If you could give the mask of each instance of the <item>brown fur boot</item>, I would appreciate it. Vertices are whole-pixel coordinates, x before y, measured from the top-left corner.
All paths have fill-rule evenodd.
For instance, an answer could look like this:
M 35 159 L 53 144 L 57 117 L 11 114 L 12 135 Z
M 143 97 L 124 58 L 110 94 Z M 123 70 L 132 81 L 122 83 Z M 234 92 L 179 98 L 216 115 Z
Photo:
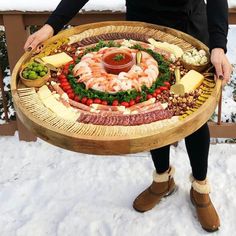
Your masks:
M 206 179 L 206 184 L 202 185 L 200 184 L 191 176 L 192 187 L 190 191 L 190 197 L 191 201 L 195 207 L 197 213 L 198 219 L 203 229 L 209 232 L 212 232 L 217 231 L 220 226 L 220 220 L 218 215 L 212 203 L 209 195 L 210 191 L 210 187 L 208 182 Z
M 140 212 L 144 212 L 150 210 L 161 201 L 162 198 L 171 195 L 177 188 L 174 181 L 173 177 L 174 173 L 174 168 L 170 167 L 168 171 L 162 174 L 157 174 L 154 170 L 153 177 L 153 181 L 151 185 L 137 197 L 133 203 L 133 208 L 138 211 Z

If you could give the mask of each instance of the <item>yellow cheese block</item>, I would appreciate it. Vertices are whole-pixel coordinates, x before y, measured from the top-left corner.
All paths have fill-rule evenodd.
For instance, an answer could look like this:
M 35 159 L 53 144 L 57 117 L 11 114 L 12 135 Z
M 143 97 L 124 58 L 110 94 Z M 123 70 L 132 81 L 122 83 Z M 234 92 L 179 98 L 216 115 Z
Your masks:
M 194 70 L 190 70 L 187 74 L 183 76 L 179 83 L 183 85 L 184 87 L 184 92 L 187 93 L 188 93 L 194 90 L 199 87 L 202 83 L 204 79 L 204 76 L 198 72 Z
M 68 55 L 64 52 L 56 54 L 50 56 L 46 56 L 41 59 L 46 63 L 50 64 L 56 67 L 60 67 L 64 65 L 73 60 L 73 58 Z

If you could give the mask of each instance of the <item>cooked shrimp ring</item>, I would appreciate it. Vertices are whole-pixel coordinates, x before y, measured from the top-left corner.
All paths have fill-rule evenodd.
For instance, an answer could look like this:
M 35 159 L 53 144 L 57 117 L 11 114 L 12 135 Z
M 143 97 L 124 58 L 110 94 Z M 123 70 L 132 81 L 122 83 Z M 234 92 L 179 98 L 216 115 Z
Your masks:
M 124 91 L 135 88 L 136 90 L 140 91 L 143 84 L 144 84 L 148 87 L 152 86 L 159 74 L 158 65 L 156 61 L 152 56 L 147 53 L 142 51 L 142 57 L 141 61 L 139 65 L 133 65 L 131 69 L 127 72 L 120 72 L 118 75 L 107 73 L 103 66 L 102 61 L 103 55 L 114 48 L 103 48 L 96 52 L 91 52 L 87 54 L 82 57 L 80 62 L 74 67 L 73 72 L 74 76 L 79 76 L 77 82 L 83 82 L 87 89 L 91 88 L 106 92 L 114 93 L 115 92 Z M 128 48 L 123 46 L 122 48 L 125 49 L 134 55 L 136 54 L 138 50 Z

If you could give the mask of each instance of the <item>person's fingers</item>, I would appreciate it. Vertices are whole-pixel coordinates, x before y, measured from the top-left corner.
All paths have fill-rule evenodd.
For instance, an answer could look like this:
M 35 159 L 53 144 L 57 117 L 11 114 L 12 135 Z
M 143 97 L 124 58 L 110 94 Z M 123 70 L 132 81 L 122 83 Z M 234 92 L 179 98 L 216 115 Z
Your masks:
M 232 67 L 229 63 L 225 63 L 224 65 L 223 63 L 223 73 L 225 82 L 228 83 L 230 80 L 231 75 L 232 71 Z
M 24 50 L 27 51 L 33 41 L 35 37 L 36 36 L 33 35 L 29 36 L 24 46 Z
M 220 78 L 218 77 L 223 75 L 222 64 L 220 62 L 216 62 L 212 65 L 214 65 L 217 77 Z
M 40 53 L 42 50 L 44 46 L 42 45 L 44 44 L 39 44 L 36 48 L 35 53 Z
M 30 46 L 32 50 L 36 48 L 41 42 L 41 40 L 37 37 L 35 37 L 33 41 L 29 44 L 29 48 Z

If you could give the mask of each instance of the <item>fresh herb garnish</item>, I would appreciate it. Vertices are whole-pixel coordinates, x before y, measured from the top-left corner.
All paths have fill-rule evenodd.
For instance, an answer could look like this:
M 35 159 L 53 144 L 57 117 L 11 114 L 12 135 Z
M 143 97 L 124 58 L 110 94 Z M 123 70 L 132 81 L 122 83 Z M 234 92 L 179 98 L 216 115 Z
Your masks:
M 126 57 L 122 54 L 116 54 L 114 58 L 113 59 L 113 60 L 118 61 L 120 61 L 124 59 Z

